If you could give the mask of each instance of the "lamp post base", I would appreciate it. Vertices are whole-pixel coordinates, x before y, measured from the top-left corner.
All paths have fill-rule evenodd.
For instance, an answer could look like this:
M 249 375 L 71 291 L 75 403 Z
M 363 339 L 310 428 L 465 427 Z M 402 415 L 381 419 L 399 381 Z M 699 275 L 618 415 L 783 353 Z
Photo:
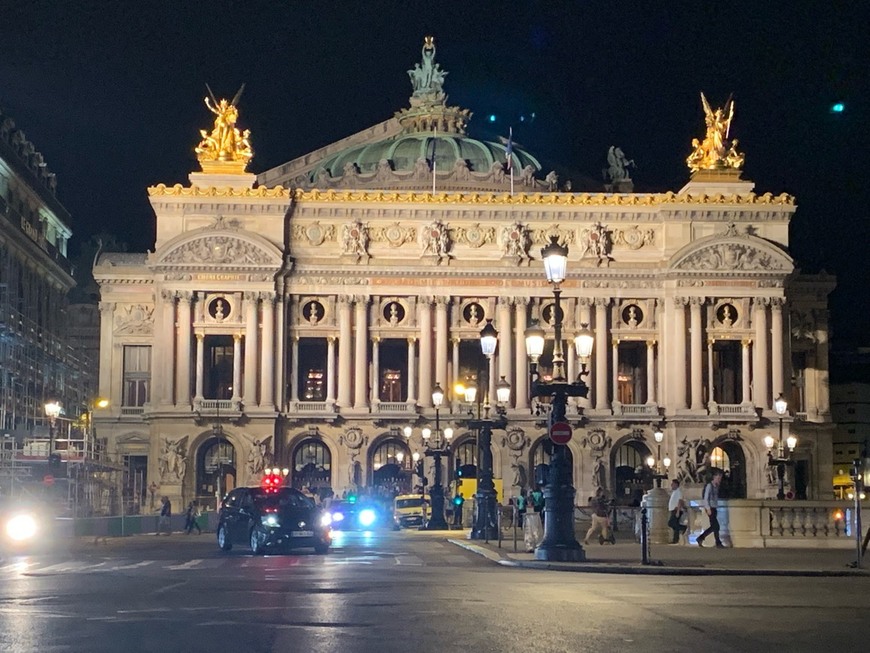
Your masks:
M 431 509 L 429 520 L 421 527 L 421 530 L 431 531 L 438 530 L 449 530 L 449 526 L 444 516 L 444 490 L 442 486 L 437 485 L 432 487 L 430 491 Z M 437 464 L 440 465 L 440 459 Z
M 496 494 L 494 491 L 488 491 L 484 490 L 478 492 L 475 496 L 476 505 L 475 508 L 475 516 L 473 528 L 470 534 L 470 539 L 475 540 L 494 540 L 498 539 L 497 507 Z
M 540 545 L 535 551 L 535 559 L 543 561 L 568 562 L 585 562 L 586 558 L 585 551 L 580 543 L 575 541 L 576 546 L 570 544 Z

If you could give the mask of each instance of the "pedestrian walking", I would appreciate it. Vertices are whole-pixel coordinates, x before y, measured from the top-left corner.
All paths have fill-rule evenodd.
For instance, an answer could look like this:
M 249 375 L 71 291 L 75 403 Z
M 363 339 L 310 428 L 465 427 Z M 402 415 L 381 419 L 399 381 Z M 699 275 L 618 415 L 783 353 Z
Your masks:
M 517 510 L 517 526 L 522 529 L 525 513 L 526 515 L 527 505 L 526 490 L 521 488 L 519 495 L 516 497 L 515 502 Z
M 699 547 L 703 547 L 703 542 L 708 535 L 713 534 L 716 548 L 725 548 L 720 538 L 720 526 L 717 515 L 719 488 L 722 478 L 722 471 L 716 471 L 711 480 L 705 487 L 702 496 L 701 504 L 709 518 L 710 522 L 710 526 L 697 538 L 697 543 Z
M 185 526 L 184 529 L 186 534 L 191 534 L 195 528 L 198 534 L 201 534 L 202 531 L 197 519 L 201 516 L 201 512 L 196 501 L 191 501 L 188 506 L 186 514 Z
M 161 505 L 158 522 L 158 526 L 156 535 L 160 535 L 164 530 L 167 535 L 171 535 L 171 513 L 172 515 L 171 502 L 167 496 L 163 496 L 161 499 Z
M 542 526 L 543 527 L 545 516 L 544 512 L 545 502 L 543 492 L 540 486 L 536 486 L 535 489 L 530 492 L 529 501 L 532 505 L 533 510 L 540 518 Z
M 673 479 L 671 482 L 671 492 L 668 505 L 669 515 L 668 526 L 673 530 L 672 544 L 677 544 L 682 534 L 686 532 L 688 526 L 684 524 L 687 516 L 686 511 L 686 506 L 683 498 L 679 480 Z
M 462 528 L 463 506 L 465 500 L 462 493 L 457 493 L 453 500 L 453 526 L 455 527 Z
M 610 530 L 609 505 L 604 488 L 599 488 L 595 497 L 590 499 L 590 507 L 592 510 L 592 523 L 586 534 L 583 544 L 588 546 L 591 537 L 597 532 L 599 533 L 599 541 L 602 545 L 605 541 L 612 541 Z

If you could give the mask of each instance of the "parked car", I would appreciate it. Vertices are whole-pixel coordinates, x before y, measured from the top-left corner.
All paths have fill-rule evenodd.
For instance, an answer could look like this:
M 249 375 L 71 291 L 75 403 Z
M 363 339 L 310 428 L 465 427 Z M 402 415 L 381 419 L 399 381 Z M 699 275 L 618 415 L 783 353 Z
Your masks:
M 283 548 L 290 549 L 312 547 L 318 555 L 327 553 L 331 542 L 331 518 L 328 512 L 317 506 L 313 499 L 290 487 L 267 488 L 257 487 L 239 487 L 231 491 L 222 502 L 218 518 L 217 539 L 220 548 L 227 552 L 236 544 L 248 544 L 254 554 L 263 554 L 269 549 Z
M 394 529 L 414 527 L 418 527 L 423 525 L 428 517 L 430 504 L 428 495 L 424 496 L 417 494 L 412 495 L 398 495 L 394 498 L 393 511 Z

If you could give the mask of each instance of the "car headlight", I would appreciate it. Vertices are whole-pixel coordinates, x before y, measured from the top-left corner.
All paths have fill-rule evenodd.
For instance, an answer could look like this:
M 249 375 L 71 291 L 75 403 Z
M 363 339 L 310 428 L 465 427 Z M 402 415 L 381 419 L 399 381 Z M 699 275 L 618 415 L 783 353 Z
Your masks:
M 261 516 L 261 523 L 266 526 L 273 527 L 277 527 L 280 523 L 277 515 L 272 514 L 269 514 Z
M 372 525 L 376 520 L 376 514 L 374 510 L 370 509 L 363 509 L 359 514 L 359 521 L 361 525 L 367 527 Z
M 331 525 L 333 520 L 331 514 L 325 513 L 320 518 L 320 525 L 323 527 L 327 527 Z
M 334 512 L 336 513 L 332 513 L 331 518 L 332 522 L 338 522 L 343 520 L 344 519 L 344 515 L 343 514 L 339 512 Z
M 36 534 L 38 530 L 37 520 L 31 515 L 27 514 L 22 514 L 11 517 L 6 525 L 6 533 L 9 538 L 14 541 L 20 542 L 32 539 Z

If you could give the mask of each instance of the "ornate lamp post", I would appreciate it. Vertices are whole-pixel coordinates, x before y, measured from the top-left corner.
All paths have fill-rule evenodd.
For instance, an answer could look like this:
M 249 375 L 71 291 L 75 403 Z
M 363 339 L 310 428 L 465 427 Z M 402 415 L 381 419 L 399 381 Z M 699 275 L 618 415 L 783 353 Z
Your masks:
M 62 412 L 62 405 L 56 401 L 45 403 L 44 407 L 45 413 L 49 420 L 49 433 L 48 460 L 51 461 L 51 457 L 54 452 L 54 433 L 56 421 Z
M 503 376 L 496 386 L 498 403 L 497 412 L 498 417 L 494 420 L 489 417 L 489 403 L 484 408 L 483 418 L 478 410 L 477 420 L 469 420 L 468 424 L 469 428 L 476 429 L 478 434 L 478 463 L 476 505 L 476 513 L 470 539 L 498 539 L 497 499 L 493 477 L 493 461 L 491 443 L 493 429 L 504 429 L 507 423 L 503 414 L 505 405 L 510 399 L 510 385 Z M 498 333 L 489 319 L 486 324 L 480 333 L 481 350 L 491 364 L 492 358 L 496 349 Z
M 668 471 L 671 461 L 667 453 L 663 459 L 661 455 L 661 444 L 664 438 L 664 434 L 660 428 L 656 428 L 654 434 L 654 438 L 657 444 L 657 457 L 649 456 L 646 461 L 648 466 L 653 470 L 657 490 L 662 488 L 662 481 L 668 478 Z
M 554 444 L 547 484 L 544 489 L 545 504 L 544 513 L 544 538 L 535 551 L 536 560 L 585 561 L 585 553 L 574 534 L 574 504 L 575 490 L 571 483 L 571 472 L 564 445 L 571 439 L 570 425 L 566 422 L 567 397 L 588 397 L 588 388 L 582 377 L 588 374 L 587 362 L 592 350 L 593 337 L 585 326 L 575 338 L 575 347 L 581 362 L 581 371 L 576 382 L 569 382 L 566 377 L 564 356 L 562 350 L 562 315 L 560 303 L 561 290 L 560 283 L 566 279 L 568 247 L 559 244 L 557 236 L 553 235 L 549 244 L 541 252 L 548 281 L 552 284 L 555 299 L 553 373 L 551 382 L 540 382 L 537 367 L 544 345 L 544 332 L 539 326 L 533 326 L 526 330 L 527 353 L 531 361 L 531 397 L 549 397 L 551 406 L 548 421 L 548 432 Z
M 434 459 L 434 482 L 430 490 L 431 510 L 429 519 L 423 527 L 424 530 L 449 530 L 444 514 L 444 488 L 442 482 L 442 456 L 449 456 L 449 444 L 453 435 L 453 429 L 448 427 L 442 431 L 440 427 L 440 409 L 444 399 L 444 392 L 438 382 L 432 392 L 432 400 L 435 408 L 436 422 L 434 435 L 428 427 L 422 429 L 422 437 L 425 448 L 424 455 Z
M 774 402 L 774 408 L 779 418 L 779 438 L 777 443 L 771 435 L 764 437 L 764 443 L 768 450 L 768 465 L 776 468 L 778 483 L 777 500 L 785 500 L 784 482 L 786 466 L 794 464 L 791 455 L 797 444 L 797 438 L 791 435 L 783 441 L 783 420 L 788 410 L 788 403 L 781 393 Z M 777 444 L 777 455 L 773 456 L 773 444 Z

